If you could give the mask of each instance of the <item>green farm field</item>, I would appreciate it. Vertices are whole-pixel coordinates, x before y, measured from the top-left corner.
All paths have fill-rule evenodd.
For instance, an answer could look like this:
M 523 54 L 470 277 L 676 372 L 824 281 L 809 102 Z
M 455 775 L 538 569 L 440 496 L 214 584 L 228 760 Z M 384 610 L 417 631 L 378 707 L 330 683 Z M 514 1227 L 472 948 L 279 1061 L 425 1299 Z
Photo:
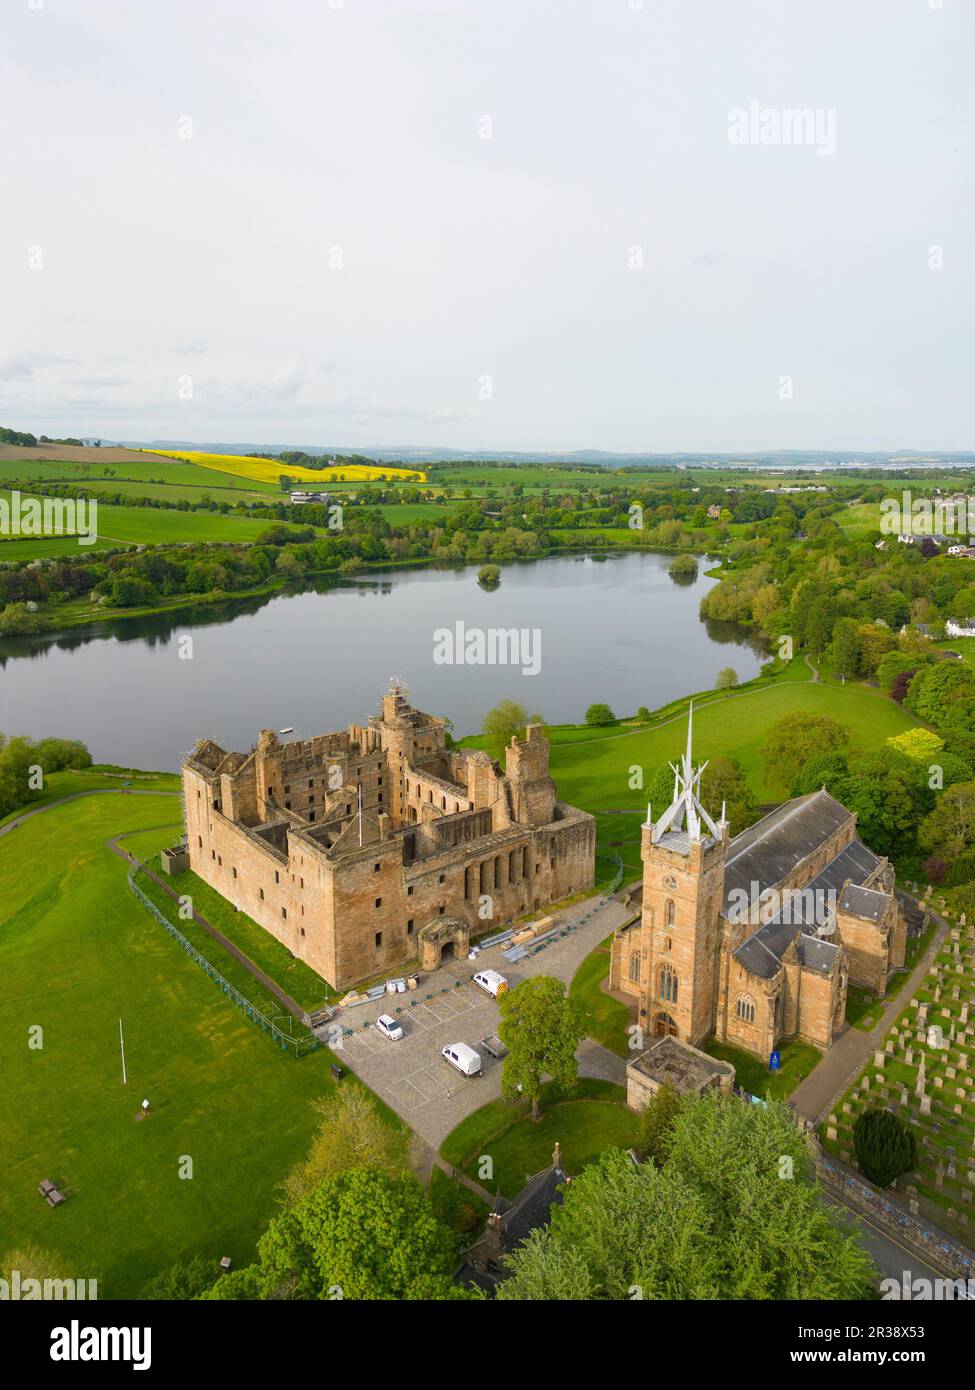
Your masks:
M 126 885 L 126 865 L 105 848 L 107 838 L 137 829 L 140 851 L 170 839 L 181 812 L 176 795 L 95 795 L 46 811 L 0 837 L 0 970 L 6 986 L 0 1016 L 0 1074 L 6 1153 L 15 1156 L 0 1187 L 0 1253 L 32 1243 L 56 1253 L 74 1276 L 98 1278 L 100 1297 L 131 1297 L 159 1270 L 200 1253 L 216 1262 L 226 1253 L 237 1267 L 251 1257 L 257 1237 L 275 1209 L 275 1186 L 306 1152 L 317 1118 L 309 1103 L 333 1087 L 324 1049 L 297 1061 L 245 1017 L 134 898 Z M 69 1197 L 54 1211 L 38 1196 L 37 1183 L 51 1178 Z M 122 1085 L 118 1019 L 124 1020 L 128 1082 Z M 192 1177 L 179 1177 L 182 1155 L 192 1159 Z M 151 1114 L 142 1117 L 142 1097 L 151 1099 Z
M 276 493 L 280 491 L 276 485 L 244 479 L 181 461 L 145 453 L 144 460 L 103 463 L 98 459 L 98 451 L 91 450 L 87 452 L 91 462 L 71 460 L 44 460 L 28 455 L 0 460 L 0 486 L 9 486 L 10 481 L 32 479 L 45 482 L 66 482 L 81 486 L 95 482 L 120 483 L 124 480 L 142 483 L 154 482 L 185 487 L 187 497 L 199 496 L 199 489 L 212 491 L 217 486 L 233 492 Z
M 80 546 L 74 537 L 30 537 L 0 540 L 0 560 L 18 561 L 69 555 L 124 546 L 181 542 L 254 541 L 271 523 L 264 519 L 204 512 L 186 512 L 138 507 L 99 505 L 97 515 L 97 540 L 92 546 Z

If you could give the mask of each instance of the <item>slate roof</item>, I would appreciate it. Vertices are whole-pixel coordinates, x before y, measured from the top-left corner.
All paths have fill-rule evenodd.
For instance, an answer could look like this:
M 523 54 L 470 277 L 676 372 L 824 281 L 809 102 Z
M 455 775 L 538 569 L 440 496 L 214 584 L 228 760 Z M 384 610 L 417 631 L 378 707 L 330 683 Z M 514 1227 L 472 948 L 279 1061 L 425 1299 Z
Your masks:
M 730 895 L 734 891 L 736 901 L 740 901 L 742 893 L 750 894 L 752 884 L 758 882 L 761 892 L 782 881 L 798 862 L 811 853 L 851 818 L 851 813 L 824 790 L 785 803 L 737 836 L 729 845 L 725 866 L 725 913 L 729 910 Z
M 854 840 L 842 850 L 795 896 L 784 903 L 782 911 L 748 937 L 734 953 L 734 957 L 752 973 L 762 978 L 772 978 L 780 967 L 782 957 L 790 944 L 806 928 L 810 929 L 806 936 L 813 935 L 825 924 L 816 915 L 824 894 L 831 892 L 840 894 L 848 881 L 858 886 L 878 868 L 881 862 L 860 840 Z M 813 968 L 824 968 L 827 957 L 820 953 Z M 763 891 L 777 880 L 767 884 L 760 881 Z
M 511 1253 L 535 1230 L 549 1226 L 552 1206 L 561 1206 L 563 1201 L 562 1186 L 569 1180 L 561 1166 L 551 1166 L 535 1175 L 527 1182 L 513 1201 L 508 1201 L 499 1193 L 494 1204 L 493 1213 L 502 1217 L 499 1243 L 501 1256 Z M 468 1286 L 475 1285 L 491 1293 L 508 1274 L 504 1268 L 486 1267 L 484 1259 L 476 1260 L 475 1252 L 482 1250 L 486 1242 L 485 1235 L 468 1250 L 454 1278 L 457 1283 Z
M 504 1253 L 509 1253 L 524 1241 L 533 1230 L 547 1226 L 550 1220 L 551 1206 L 556 1205 L 561 1206 L 563 1199 L 561 1188 L 568 1179 L 561 1167 L 550 1167 L 531 1178 L 512 1203 L 499 1196 L 494 1209 L 502 1214 L 503 1221 L 501 1243 Z
M 800 933 L 796 944 L 800 961 L 803 967 L 815 970 L 825 975 L 831 974 L 835 963 L 836 957 L 840 951 L 840 946 L 822 938 Z
M 860 887 L 851 883 L 844 891 L 838 903 L 840 910 L 862 919 L 877 922 L 883 916 L 888 899 L 887 894 L 874 889 Z

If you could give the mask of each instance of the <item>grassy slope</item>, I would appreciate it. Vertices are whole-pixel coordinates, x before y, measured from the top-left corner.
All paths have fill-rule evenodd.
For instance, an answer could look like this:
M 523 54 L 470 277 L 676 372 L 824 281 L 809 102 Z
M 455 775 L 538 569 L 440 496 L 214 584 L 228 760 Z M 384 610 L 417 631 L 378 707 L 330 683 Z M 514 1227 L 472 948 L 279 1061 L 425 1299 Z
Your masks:
M 102 765 L 97 765 L 91 768 L 79 771 L 67 770 L 49 775 L 45 780 L 45 786 L 42 795 L 0 818 L 0 826 L 62 797 L 86 791 L 132 787 L 144 790 L 178 791 L 179 779 L 175 774 L 163 773 L 135 772 Z
M 630 1021 L 630 1011 L 625 1005 L 604 992 L 599 986 L 608 977 L 611 960 L 608 942 L 606 946 L 598 948 L 585 957 L 573 977 L 569 995 L 583 1006 L 586 1016 L 586 1036 L 601 1044 L 618 1055 L 629 1058 L 628 1031 Z
M 193 464 L 147 453 L 138 461 L 119 462 L 108 465 L 99 460 L 97 451 L 91 451 L 92 464 L 61 460 L 40 460 L 27 456 L 0 461 L 0 485 L 8 486 L 10 481 L 35 478 L 39 481 L 63 481 L 82 486 L 91 481 L 118 483 L 124 479 L 145 482 L 152 481 L 184 486 L 187 497 L 199 496 L 199 489 L 212 490 L 216 486 L 240 492 L 279 493 L 278 483 L 239 478 L 229 474 L 217 477 L 212 469 L 205 469 Z M 106 477 L 106 471 L 111 472 L 115 477 Z
M 158 544 L 168 542 L 253 541 L 273 523 L 265 519 L 209 513 L 107 505 L 99 505 L 97 515 L 97 542 L 91 546 L 82 546 L 72 537 L 31 537 L 20 539 L 6 539 L 0 542 L 0 560 L 23 560 L 69 554 L 86 554 L 94 550 L 134 544 Z
M 864 686 L 841 686 L 809 682 L 776 684 L 694 706 L 694 753 L 699 761 L 724 753 L 741 761 L 752 787 L 761 800 L 781 800 L 788 789 L 767 779 L 759 753 L 767 726 L 784 715 L 799 712 L 829 715 L 852 729 L 854 745 L 864 750 L 880 747 L 888 737 L 916 725 L 912 715 L 881 694 Z M 563 800 L 587 808 L 645 808 L 644 791 L 629 788 L 630 767 L 642 767 L 645 786 L 656 769 L 672 760 L 683 747 L 686 722 L 682 714 L 671 723 L 612 738 L 589 739 L 581 728 L 578 742 L 566 740 L 553 744 L 551 756 L 552 772 Z
M 5 1249 L 31 1241 L 60 1252 L 76 1275 L 100 1277 L 103 1296 L 132 1296 L 153 1272 L 198 1252 L 244 1262 L 274 1208 L 273 1187 L 305 1152 L 316 1121 L 309 1102 L 331 1087 L 325 1051 L 298 1062 L 287 1056 L 239 1012 L 132 897 L 125 884 L 126 867 L 104 849 L 105 838 L 128 829 L 173 823 L 179 803 L 172 797 L 90 797 L 50 811 L 0 840 L 0 962 L 5 1002 L 0 1010 L 0 1093 L 3 1097 L 5 1175 L 0 1190 L 0 1228 Z M 71 1199 L 55 1213 L 37 1195 L 37 1182 L 46 1177 L 63 1184 Z M 125 1019 L 128 1086 L 120 1084 L 118 1017 Z M 193 1180 L 179 1180 L 176 1167 L 182 1154 L 193 1158 Z M 28 1028 L 44 1028 L 43 1050 L 28 1049 Z M 147 1120 L 138 1115 L 144 1095 L 154 1104 Z
M 191 871 L 171 877 L 171 885 L 175 891 L 192 899 L 194 908 L 235 945 L 260 969 L 285 991 L 305 1010 L 312 1011 L 321 1007 L 330 991 L 325 981 L 305 963 L 295 958 L 285 946 L 243 912 L 237 912 L 230 903 Z M 173 905 L 171 899 L 169 904 L 162 904 L 166 916 L 173 920 Z M 127 848 L 140 855 L 140 845 L 126 841 Z M 158 873 L 158 859 L 151 863 L 146 855 L 148 865 Z M 215 961 L 224 974 L 224 966 Z M 185 928 L 177 921 L 180 931 Z

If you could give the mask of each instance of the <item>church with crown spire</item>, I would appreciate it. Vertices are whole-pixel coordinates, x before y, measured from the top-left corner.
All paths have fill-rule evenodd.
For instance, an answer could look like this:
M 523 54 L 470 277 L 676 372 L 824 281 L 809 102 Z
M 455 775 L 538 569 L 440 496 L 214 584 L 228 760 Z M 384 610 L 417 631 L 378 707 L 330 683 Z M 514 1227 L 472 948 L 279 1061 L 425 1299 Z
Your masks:
M 712 1037 L 763 1057 L 794 1038 L 825 1049 L 844 1028 L 847 989 L 850 981 L 880 996 L 894 972 L 903 967 L 908 929 L 917 930 L 917 906 L 895 887 L 892 867 L 857 838 L 857 816 L 823 790 L 785 802 L 756 824 L 731 839 L 724 806 L 717 820 L 702 800 L 701 779 L 708 763 L 693 763 L 693 705 L 688 716 L 686 750 L 674 765 L 674 799 L 655 822 L 650 806 L 641 833 L 643 885 L 641 918 L 614 935 L 609 989 L 633 999 L 643 1037 L 674 1036 L 693 1047 Z

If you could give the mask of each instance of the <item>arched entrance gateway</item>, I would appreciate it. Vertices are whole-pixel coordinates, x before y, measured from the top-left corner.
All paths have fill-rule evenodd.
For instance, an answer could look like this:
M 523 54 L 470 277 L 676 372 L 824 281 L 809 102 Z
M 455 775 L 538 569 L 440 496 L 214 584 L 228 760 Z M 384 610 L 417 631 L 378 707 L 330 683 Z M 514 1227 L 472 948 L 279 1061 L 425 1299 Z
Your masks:
M 677 1024 L 669 1014 L 661 1012 L 656 1015 L 653 1026 L 653 1036 L 657 1037 L 678 1036 L 678 1031 Z
M 455 918 L 437 917 L 419 930 L 418 934 L 420 969 L 425 972 L 431 972 L 439 968 L 442 962 L 445 947 L 451 946 L 453 957 L 460 959 L 465 959 L 470 948 L 470 929 L 467 923 Z

